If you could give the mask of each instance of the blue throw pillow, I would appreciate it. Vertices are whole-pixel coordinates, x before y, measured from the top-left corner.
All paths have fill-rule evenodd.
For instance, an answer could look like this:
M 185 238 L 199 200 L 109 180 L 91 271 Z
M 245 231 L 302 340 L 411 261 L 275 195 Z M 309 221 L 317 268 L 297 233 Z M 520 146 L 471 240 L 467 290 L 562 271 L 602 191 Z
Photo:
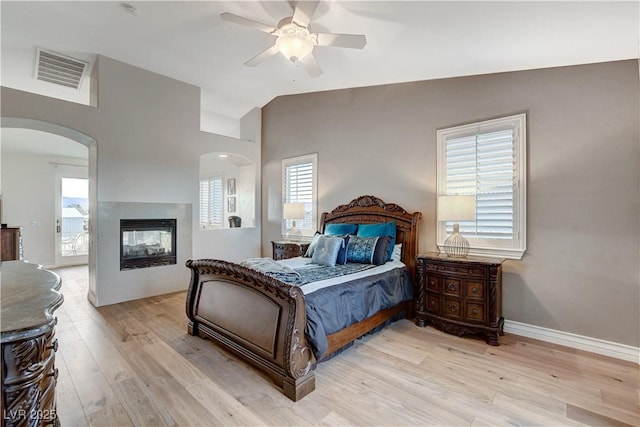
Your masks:
M 396 224 L 394 220 L 390 222 L 373 224 L 362 224 L 358 225 L 357 236 L 364 237 L 383 236 L 387 236 L 390 238 L 390 242 L 389 246 L 387 250 L 387 260 L 391 260 L 391 257 L 395 243 L 396 239 Z
M 341 237 L 320 235 L 311 259 L 311 263 L 328 266 L 335 266 L 339 251 L 344 244 L 344 239 Z
M 338 235 L 343 236 L 351 234 L 355 235 L 358 228 L 358 224 L 329 223 L 325 227 L 325 235 Z
M 388 236 L 376 237 L 367 237 L 349 236 L 349 240 L 347 246 L 347 262 L 381 265 L 387 262 L 387 250 L 389 246 L 390 239 Z

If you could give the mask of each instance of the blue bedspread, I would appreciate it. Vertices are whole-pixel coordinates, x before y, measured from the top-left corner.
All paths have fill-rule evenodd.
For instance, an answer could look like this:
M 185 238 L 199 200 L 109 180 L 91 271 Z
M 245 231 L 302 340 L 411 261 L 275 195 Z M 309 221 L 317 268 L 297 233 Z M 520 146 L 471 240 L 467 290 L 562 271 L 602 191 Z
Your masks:
M 327 336 L 344 328 L 367 318 L 382 310 L 412 299 L 413 291 L 407 268 L 397 268 L 390 271 L 332 286 L 317 290 L 309 294 L 305 294 L 307 320 L 306 327 L 306 334 L 317 360 L 321 359 L 325 354 L 328 348 Z M 305 285 L 301 286 L 304 293 Z
M 374 268 L 376 265 L 355 263 L 349 263 L 341 265 L 328 266 L 308 264 L 301 268 L 296 269 L 288 267 L 281 262 L 276 261 L 271 258 L 250 258 L 240 262 L 240 265 L 247 267 L 292 285 L 302 286 L 314 282 L 347 275 Z
M 305 296 L 307 321 L 305 333 L 318 361 L 325 356 L 328 348 L 327 336 L 369 317 L 380 311 L 412 299 L 413 290 L 407 269 L 400 262 L 398 267 L 382 273 L 378 273 L 354 279 L 347 275 L 357 273 L 377 267 L 373 265 L 350 263 L 333 267 L 320 266 L 308 264 L 291 268 L 281 261 L 277 262 L 267 258 L 255 258 L 243 261 L 242 265 L 256 270 L 290 284 L 300 286 Z M 347 282 L 337 284 L 326 285 L 321 281 L 342 276 Z

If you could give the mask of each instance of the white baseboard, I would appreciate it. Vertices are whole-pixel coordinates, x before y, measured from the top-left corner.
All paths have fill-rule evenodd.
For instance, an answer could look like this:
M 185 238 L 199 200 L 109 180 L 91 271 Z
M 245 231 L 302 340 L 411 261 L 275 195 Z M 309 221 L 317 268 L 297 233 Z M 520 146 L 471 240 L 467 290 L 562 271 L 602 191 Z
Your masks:
M 505 332 L 566 346 L 628 361 L 640 364 L 640 348 L 599 339 L 546 328 L 528 324 L 507 320 L 504 321 L 504 329 Z

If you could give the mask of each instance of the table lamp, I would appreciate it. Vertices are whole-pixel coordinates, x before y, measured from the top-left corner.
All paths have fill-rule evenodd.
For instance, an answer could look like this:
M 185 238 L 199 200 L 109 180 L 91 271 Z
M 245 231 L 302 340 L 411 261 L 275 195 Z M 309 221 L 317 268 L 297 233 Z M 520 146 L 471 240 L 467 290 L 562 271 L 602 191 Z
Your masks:
M 475 219 L 476 211 L 476 200 L 475 196 L 457 195 L 447 195 L 445 196 L 440 196 L 438 200 L 438 221 L 455 221 L 453 225 L 453 234 L 446 239 L 443 246 L 445 252 L 449 257 L 460 258 L 466 257 L 469 251 L 469 241 L 460 234 L 458 221 L 469 221 Z
M 292 226 L 287 232 L 285 237 L 290 240 L 300 240 L 301 236 L 301 231 L 296 228 L 296 220 L 304 219 L 305 215 L 305 203 L 284 203 L 283 212 L 283 216 L 285 220 L 292 220 Z

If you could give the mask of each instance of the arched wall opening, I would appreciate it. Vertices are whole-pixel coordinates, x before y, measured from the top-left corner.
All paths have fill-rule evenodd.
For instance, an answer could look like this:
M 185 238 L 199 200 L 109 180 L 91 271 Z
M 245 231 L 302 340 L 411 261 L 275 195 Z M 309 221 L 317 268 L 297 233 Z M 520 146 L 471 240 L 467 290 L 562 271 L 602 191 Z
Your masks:
M 255 201 L 256 179 L 256 163 L 242 155 L 226 152 L 211 152 L 200 156 L 200 168 L 199 172 L 200 186 L 199 230 L 213 230 L 235 228 L 254 228 L 256 224 L 256 205 Z
M 96 293 L 96 268 L 97 256 L 96 252 L 97 220 L 96 214 L 98 205 L 97 190 L 97 140 L 91 136 L 66 126 L 39 120 L 14 117 L 2 117 L 1 122 L 1 127 L 9 129 L 12 128 L 33 130 L 52 134 L 67 138 L 88 147 L 88 158 L 89 206 L 89 212 L 94 213 L 89 217 L 88 230 L 89 254 L 88 258 L 89 276 L 89 282 L 88 297 L 90 301 L 94 302 Z M 3 184 L 0 181 L 0 190 Z

